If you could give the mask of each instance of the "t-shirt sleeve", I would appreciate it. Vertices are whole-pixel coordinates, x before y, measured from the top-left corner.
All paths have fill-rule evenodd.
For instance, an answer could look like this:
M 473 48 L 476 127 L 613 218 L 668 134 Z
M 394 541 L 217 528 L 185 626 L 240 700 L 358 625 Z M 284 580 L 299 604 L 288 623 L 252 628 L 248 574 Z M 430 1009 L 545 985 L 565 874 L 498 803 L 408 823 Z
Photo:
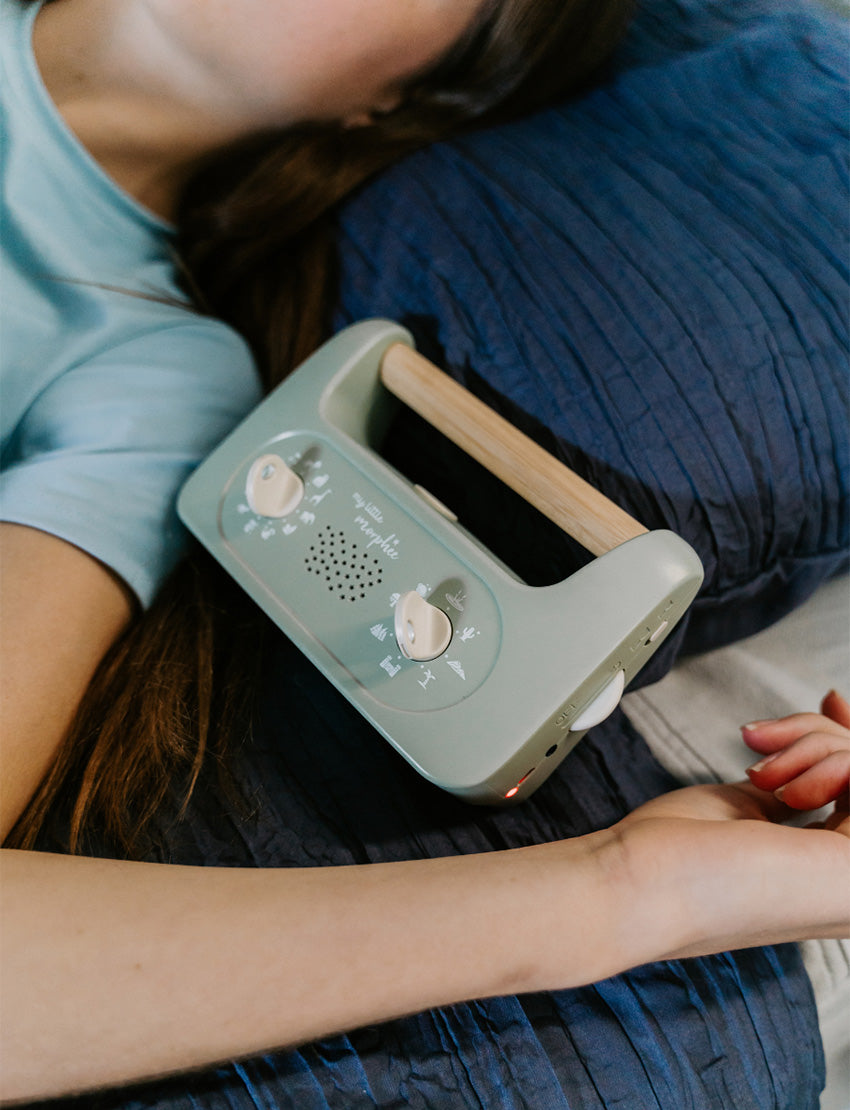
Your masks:
M 30 405 L 16 429 L 11 463 L 0 478 L 0 514 L 4 520 L 47 531 L 81 548 L 116 572 L 146 607 L 185 547 L 186 534 L 175 513 L 176 494 L 189 473 L 260 399 L 259 380 L 248 348 L 234 332 L 216 321 L 199 317 L 144 333 L 72 367 L 53 381 Z

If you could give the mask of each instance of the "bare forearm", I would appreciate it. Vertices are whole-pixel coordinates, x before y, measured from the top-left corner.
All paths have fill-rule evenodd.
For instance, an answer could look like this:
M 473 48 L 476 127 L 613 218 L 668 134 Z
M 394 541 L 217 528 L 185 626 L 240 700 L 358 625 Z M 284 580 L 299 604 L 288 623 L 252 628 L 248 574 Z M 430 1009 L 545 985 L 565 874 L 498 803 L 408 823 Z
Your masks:
M 610 974 L 630 953 L 614 952 L 607 924 L 615 917 L 618 891 L 608 872 L 609 835 L 604 833 L 571 842 L 482 856 L 360 867 L 273 871 L 176 867 L 4 852 L 2 942 L 4 1098 L 51 1095 L 186 1069 L 463 999 L 583 982 Z
M 655 800 L 607 832 L 513 851 L 393 864 L 278 871 L 179 867 L 3 852 L 2 959 L 4 1098 L 34 1098 L 174 1072 L 305 1040 L 459 1000 L 589 983 L 648 961 L 807 937 L 845 935 L 850 924 L 850 840 L 834 832 L 785 828 L 746 818 L 751 801 L 734 788 L 691 788 Z

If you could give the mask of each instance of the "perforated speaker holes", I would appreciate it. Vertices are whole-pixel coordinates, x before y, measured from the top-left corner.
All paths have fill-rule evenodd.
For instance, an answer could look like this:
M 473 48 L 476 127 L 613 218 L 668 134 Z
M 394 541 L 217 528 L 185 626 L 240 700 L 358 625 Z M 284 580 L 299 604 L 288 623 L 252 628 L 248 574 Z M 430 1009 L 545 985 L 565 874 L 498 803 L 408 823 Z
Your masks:
M 382 568 L 378 559 L 367 553 L 363 552 L 347 539 L 344 533 L 326 525 L 317 535 L 315 544 L 311 546 L 305 558 L 306 571 L 323 578 L 330 593 L 342 600 L 354 602 L 365 598 L 368 590 L 383 583 Z

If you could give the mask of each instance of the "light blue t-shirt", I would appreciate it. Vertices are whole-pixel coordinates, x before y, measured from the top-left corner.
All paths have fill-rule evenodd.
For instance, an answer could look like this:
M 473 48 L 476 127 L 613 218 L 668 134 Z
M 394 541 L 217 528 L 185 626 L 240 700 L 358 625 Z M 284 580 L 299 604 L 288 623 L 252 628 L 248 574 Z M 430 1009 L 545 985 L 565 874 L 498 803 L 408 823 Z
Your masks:
M 146 605 L 181 552 L 185 536 L 174 509 L 176 493 L 188 473 L 259 399 L 259 381 L 245 342 L 224 325 L 162 300 L 186 301 L 174 282 L 168 226 L 135 202 L 108 178 L 66 127 L 42 84 L 31 50 L 32 25 L 39 5 L 0 0 L 0 416 L 0 518 L 50 532 L 81 548 L 114 570 Z

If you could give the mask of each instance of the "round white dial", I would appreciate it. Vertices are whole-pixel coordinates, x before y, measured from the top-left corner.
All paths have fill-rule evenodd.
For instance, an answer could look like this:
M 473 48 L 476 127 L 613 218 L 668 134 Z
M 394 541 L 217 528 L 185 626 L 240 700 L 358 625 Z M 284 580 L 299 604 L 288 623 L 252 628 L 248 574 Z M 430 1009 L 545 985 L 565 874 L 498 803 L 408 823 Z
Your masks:
M 398 645 L 403 654 L 411 660 L 424 661 L 434 659 L 443 653 L 451 641 L 453 630 L 447 614 L 427 601 L 416 591 L 409 591 L 401 595 L 395 606 L 395 634 Z
M 302 500 L 304 492 L 304 486 L 300 477 L 276 454 L 266 454 L 256 459 L 249 471 L 246 482 L 246 498 L 252 511 L 264 517 L 280 518 L 293 511 Z

